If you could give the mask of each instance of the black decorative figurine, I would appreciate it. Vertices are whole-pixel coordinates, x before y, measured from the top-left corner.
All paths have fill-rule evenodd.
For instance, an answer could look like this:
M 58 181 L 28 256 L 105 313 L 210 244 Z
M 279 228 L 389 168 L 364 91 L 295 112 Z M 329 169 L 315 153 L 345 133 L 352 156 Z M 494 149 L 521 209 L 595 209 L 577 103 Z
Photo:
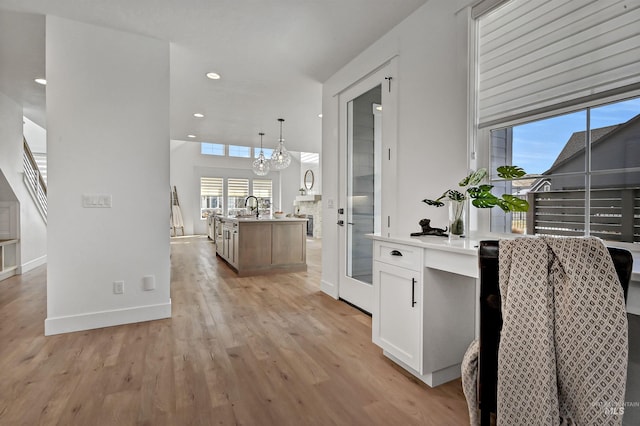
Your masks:
M 413 236 L 431 235 L 438 236 L 442 236 L 447 237 L 446 231 L 447 233 L 448 228 L 443 229 L 439 228 L 434 228 L 430 226 L 430 219 L 424 218 L 419 221 L 419 225 L 422 227 L 422 232 L 411 233 L 410 235 Z

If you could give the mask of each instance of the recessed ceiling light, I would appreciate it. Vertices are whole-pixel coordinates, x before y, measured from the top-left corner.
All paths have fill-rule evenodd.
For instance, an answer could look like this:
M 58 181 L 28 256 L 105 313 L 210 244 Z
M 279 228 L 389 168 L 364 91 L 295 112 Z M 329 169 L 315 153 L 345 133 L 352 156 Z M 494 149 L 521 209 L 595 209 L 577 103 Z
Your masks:
M 205 75 L 210 79 L 215 80 L 222 78 L 221 77 L 218 73 L 212 72 L 210 72 Z
M 39 84 L 44 85 L 46 85 L 46 79 L 42 78 L 36 78 L 34 81 Z
M 321 113 L 317 115 L 319 116 L 317 117 L 322 118 L 323 116 L 323 114 Z
M 196 138 L 196 135 L 190 134 L 186 136 L 189 138 Z
M 194 113 L 193 116 L 197 118 L 203 118 L 204 116 L 204 114 L 200 113 Z

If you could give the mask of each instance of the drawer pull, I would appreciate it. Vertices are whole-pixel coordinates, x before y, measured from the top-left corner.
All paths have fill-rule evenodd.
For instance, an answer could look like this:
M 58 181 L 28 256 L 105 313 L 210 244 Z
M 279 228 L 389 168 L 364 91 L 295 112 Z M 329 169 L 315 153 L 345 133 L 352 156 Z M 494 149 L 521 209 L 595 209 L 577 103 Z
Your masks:
M 412 302 L 411 307 L 414 307 L 417 302 L 416 303 L 415 296 L 415 289 L 416 279 L 414 278 L 412 278 Z
M 390 254 L 393 256 L 403 256 L 401 252 L 397 250 L 392 250 Z

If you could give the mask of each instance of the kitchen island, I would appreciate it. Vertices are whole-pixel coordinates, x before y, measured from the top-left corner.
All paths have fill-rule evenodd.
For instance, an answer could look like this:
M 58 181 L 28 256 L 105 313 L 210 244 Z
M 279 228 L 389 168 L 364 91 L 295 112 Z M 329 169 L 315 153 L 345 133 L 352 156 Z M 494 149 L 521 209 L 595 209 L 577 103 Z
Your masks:
M 272 273 L 306 271 L 306 218 L 288 217 L 278 219 L 270 217 L 263 218 L 247 217 L 225 217 L 217 216 L 214 221 L 214 232 L 217 255 L 226 262 L 241 276 L 247 276 Z

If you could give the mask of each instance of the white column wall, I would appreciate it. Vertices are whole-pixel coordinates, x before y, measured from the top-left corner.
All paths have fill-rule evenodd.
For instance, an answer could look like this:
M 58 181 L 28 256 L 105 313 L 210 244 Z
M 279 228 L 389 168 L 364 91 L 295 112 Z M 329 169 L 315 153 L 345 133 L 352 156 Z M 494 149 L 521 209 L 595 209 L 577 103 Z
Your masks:
M 60 18 L 48 15 L 46 24 L 47 104 L 47 141 L 49 180 L 47 310 L 46 335 L 170 317 L 169 202 L 169 45 L 165 42 Z M 107 194 L 112 196 L 112 208 L 82 208 L 82 194 Z M 144 276 L 154 276 L 155 291 L 143 291 Z M 124 281 L 124 294 L 113 294 L 113 281 Z
M 323 85 L 323 144 L 322 148 L 323 204 L 324 225 L 323 229 L 322 290 L 337 298 L 337 284 L 339 279 L 338 260 L 337 204 L 340 192 L 338 176 L 341 172 L 338 168 L 339 143 L 338 136 L 338 94 L 397 55 L 398 59 L 398 75 L 392 81 L 392 90 L 398 90 L 397 171 L 397 176 L 383 176 L 382 180 L 393 179 L 397 193 L 396 217 L 391 218 L 393 235 L 405 236 L 420 229 L 418 222 L 421 218 L 431 218 L 433 226 L 444 227 L 448 223 L 446 210 L 426 206 L 421 200 L 427 197 L 436 197 L 449 187 L 454 187 L 467 172 L 468 94 L 468 19 L 466 9 L 462 8 L 469 1 L 431 0 L 355 58 Z

